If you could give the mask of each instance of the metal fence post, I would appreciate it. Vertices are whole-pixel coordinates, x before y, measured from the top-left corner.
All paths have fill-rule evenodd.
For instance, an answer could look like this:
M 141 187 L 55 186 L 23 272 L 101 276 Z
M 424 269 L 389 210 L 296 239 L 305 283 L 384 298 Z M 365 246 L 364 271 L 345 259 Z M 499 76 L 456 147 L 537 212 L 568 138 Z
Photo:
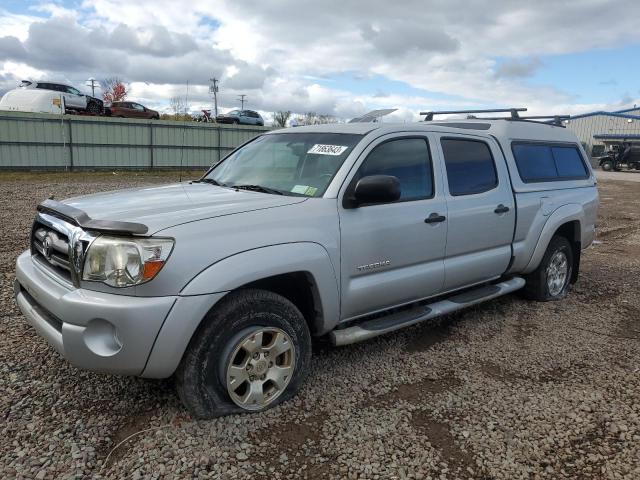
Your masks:
M 70 166 L 69 168 L 71 172 L 74 168 L 73 149 L 73 148 L 72 125 L 71 120 L 72 119 L 68 118 L 67 119 L 67 120 L 69 128 L 69 158 Z
M 152 119 L 149 123 L 149 143 L 150 165 L 150 170 L 153 170 L 154 166 L 154 147 L 153 126 L 153 121 Z

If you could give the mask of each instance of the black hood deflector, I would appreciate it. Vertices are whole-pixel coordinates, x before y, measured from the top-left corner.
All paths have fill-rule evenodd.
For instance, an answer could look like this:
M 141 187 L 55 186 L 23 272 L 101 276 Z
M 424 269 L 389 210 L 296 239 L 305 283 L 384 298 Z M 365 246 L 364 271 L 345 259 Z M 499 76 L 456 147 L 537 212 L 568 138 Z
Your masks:
M 139 235 L 143 235 L 148 232 L 148 228 L 145 224 L 131 222 L 119 221 L 101 220 L 91 219 L 84 211 L 55 200 L 47 199 L 37 206 L 37 210 L 40 212 L 53 214 L 55 216 L 61 216 L 70 221 L 78 226 L 88 230 L 122 234 Z

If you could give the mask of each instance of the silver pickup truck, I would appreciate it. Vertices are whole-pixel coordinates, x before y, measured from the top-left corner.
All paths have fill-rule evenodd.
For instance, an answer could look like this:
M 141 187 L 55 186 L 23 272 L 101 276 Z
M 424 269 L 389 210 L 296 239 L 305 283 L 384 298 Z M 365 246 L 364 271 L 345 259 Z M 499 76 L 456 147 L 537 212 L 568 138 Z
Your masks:
M 575 134 L 560 126 L 513 119 L 485 120 L 475 119 L 395 125 L 376 123 L 337 124 L 277 130 L 258 137 L 235 150 L 197 181 L 99 194 L 39 204 L 28 249 L 17 259 L 16 300 L 29 323 L 63 356 L 79 368 L 153 378 L 175 377 L 179 397 L 195 416 L 204 418 L 235 412 L 263 410 L 291 397 L 299 390 L 309 368 L 313 336 L 327 336 L 335 346 L 361 341 L 521 289 L 528 298 L 542 301 L 561 299 L 578 276 L 581 252 L 594 239 L 598 197 L 595 178 Z

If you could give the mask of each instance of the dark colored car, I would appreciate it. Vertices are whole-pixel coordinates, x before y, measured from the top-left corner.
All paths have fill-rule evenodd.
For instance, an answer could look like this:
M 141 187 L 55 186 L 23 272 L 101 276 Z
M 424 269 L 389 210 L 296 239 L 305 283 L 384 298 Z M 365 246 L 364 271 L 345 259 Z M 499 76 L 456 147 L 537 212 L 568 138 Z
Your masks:
M 611 149 L 603 156 L 599 158 L 598 163 L 602 170 L 607 171 L 614 170 L 621 171 L 624 165 L 630 170 L 640 170 L 640 143 L 621 142 L 621 143 L 612 145 Z
M 258 112 L 247 110 L 233 110 L 225 114 L 220 114 L 215 118 L 218 123 L 253 125 L 264 126 L 264 120 Z
M 138 103 L 127 101 L 123 101 L 121 102 L 113 102 L 109 108 L 112 117 L 132 118 L 151 119 L 159 119 L 159 112 L 145 107 Z

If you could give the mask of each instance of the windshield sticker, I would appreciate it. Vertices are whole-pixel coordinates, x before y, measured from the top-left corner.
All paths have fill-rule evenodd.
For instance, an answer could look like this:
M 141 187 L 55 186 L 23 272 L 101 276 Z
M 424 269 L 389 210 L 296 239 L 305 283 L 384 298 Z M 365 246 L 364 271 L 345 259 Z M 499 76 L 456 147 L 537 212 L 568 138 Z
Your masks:
M 316 144 L 306 153 L 311 154 L 338 156 L 340 155 L 349 148 L 347 146 L 331 145 L 320 144 Z
M 295 185 L 291 190 L 291 192 L 299 194 L 307 195 L 308 196 L 312 196 L 317 192 L 317 188 L 315 187 L 308 186 L 304 185 Z

